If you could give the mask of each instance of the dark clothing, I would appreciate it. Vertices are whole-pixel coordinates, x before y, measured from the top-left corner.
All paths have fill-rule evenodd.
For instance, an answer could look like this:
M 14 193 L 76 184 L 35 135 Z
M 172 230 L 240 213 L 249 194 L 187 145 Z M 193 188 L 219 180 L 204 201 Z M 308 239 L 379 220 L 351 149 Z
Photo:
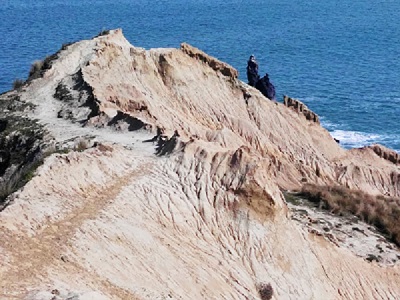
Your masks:
M 268 75 L 266 75 L 262 78 L 256 83 L 256 87 L 263 95 L 271 100 L 275 100 L 275 88 L 273 84 L 269 81 L 269 79 Z
M 248 84 L 254 87 L 259 79 L 260 77 L 258 74 L 258 65 L 256 61 L 254 60 L 248 60 L 247 71 Z

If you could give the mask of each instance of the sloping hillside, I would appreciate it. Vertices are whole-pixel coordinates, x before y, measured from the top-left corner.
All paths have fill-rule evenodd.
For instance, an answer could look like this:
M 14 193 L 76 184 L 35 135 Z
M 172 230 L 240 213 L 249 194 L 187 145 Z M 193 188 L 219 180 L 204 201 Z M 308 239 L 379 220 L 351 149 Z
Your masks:
M 364 148 L 347 151 L 341 148 L 318 123 L 308 119 L 300 111 L 266 99 L 256 90 L 239 81 L 236 70 L 185 43 L 179 49 L 144 49 L 132 47 L 119 29 L 106 35 L 64 47 L 38 71 L 37 79 L 29 80 L 21 89 L 0 96 L 2 101 L 18 101 L 30 109 L 9 110 L 3 117 L 13 115 L 37 121 L 40 142 L 32 153 L 46 153 L 43 164 L 24 188 L 7 199 L 8 206 L 0 212 L 0 297 L 28 299 L 260 299 L 260 284 L 271 284 L 274 299 L 395 299 L 400 297 L 399 264 L 384 266 L 369 262 L 349 250 L 310 232 L 292 220 L 281 190 L 300 188 L 303 183 L 340 184 L 374 194 L 400 196 L 400 168 L 385 149 Z M 2 166 L 5 174 L 11 174 L 17 166 L 10 161 Z M 4 158 L 14 149 L 13 143 L 5 143 Z M 2 130 L 6 142 L 11 133 Z M 157 143 L 149 142 L 157 132 Z

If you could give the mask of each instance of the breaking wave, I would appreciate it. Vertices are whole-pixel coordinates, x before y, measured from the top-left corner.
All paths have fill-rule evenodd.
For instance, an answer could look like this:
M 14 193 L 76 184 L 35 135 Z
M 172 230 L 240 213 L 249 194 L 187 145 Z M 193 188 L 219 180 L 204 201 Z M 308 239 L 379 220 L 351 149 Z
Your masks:
M 382 135 L 373 133 L 369 133 L 354 131 L 349 131 L 336 129 L 330 132 L 333 137 L 339 140 L 341 145 L 345 148 L 357 148 L 377 143 L 384 145 L 400 153 L 400 136 L 388 135 Z

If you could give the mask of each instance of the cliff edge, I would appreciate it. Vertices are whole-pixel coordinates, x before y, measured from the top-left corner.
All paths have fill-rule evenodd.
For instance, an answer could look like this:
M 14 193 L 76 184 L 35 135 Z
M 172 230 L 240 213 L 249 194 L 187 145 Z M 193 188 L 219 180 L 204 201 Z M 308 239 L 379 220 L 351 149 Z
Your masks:
M 281 190 L 298 190 L 306 183 L 321 185 L 339 185 L 377 195 L 400 197 L 400 168 L 397 155 L 380 146 L 344 150 L 318 122 L 318 116 L 294 99 L 286 98 L 284 104 L 268 100 L 257 90 L 238 80 L 238 70 L 185 43 L 178 49 L 144 49 L 132 46 L 124 37 L 121 30 L 113 30 L 104 35 L 65 46 L 39 69 L 37 74 L 17 90 L 0 95 L 0 102 L 10 108 L 2 112 L 0 123 L 2 148 L 0 163 L 3 183 L 9 182 L 16 172 L 37 161 L 44 163 L 29 174 L 26 186 L 6 198 L 0 216 L 0 296 L 6 298 L 33 299 L 194 299 L 321 299 L 395 299 L 400 297 L 400 267 L 396 260 L 387 265 L 370 262 L 324 237 L 310 232 L 294 220 Z M 34 128 L 35 135 L 12 124 L 22 119 L 27 121 L 23 128 Z M 16 161 L 15 148 L 24 157 L 31 158 Z M 270 289 L 266 296 L 261 292 L 266 285 Z

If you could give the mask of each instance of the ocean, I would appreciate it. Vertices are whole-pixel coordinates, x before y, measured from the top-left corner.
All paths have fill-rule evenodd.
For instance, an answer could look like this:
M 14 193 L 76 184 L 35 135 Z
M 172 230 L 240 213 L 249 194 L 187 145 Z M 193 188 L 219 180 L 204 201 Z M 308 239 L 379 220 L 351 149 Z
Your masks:
M 267 71 L 276 89 L 279 102 L 285 94 L 301 100 L 320 116 L 323 125 L 346 148 L 359 147 L 373 143 L 380 143 L 400 152 L 400 127 L 398 122 L 400 115 L 400 0 L 311 0 L 305 1 L 283 0 L 254 1 L 188 0 L 122 0 L 118 1 L 104 0 L 1 0 L 0 17 L 2 24 L 0 28 L 0 93 L 10 90 L 14 79 L 27 77 L 31 63 L 55 52 L 65 43 L 93 37 L 104 29 L 122 28 L 125 36 L 135 46 L 147 48 L 162 47 L 179 47 L 181 42 L 187 42 L 228 63 L 238 69 L 241 79 L 246 81 L 245 69 L 248 57 L 253 53 L 258 60 L 261 76 Z

